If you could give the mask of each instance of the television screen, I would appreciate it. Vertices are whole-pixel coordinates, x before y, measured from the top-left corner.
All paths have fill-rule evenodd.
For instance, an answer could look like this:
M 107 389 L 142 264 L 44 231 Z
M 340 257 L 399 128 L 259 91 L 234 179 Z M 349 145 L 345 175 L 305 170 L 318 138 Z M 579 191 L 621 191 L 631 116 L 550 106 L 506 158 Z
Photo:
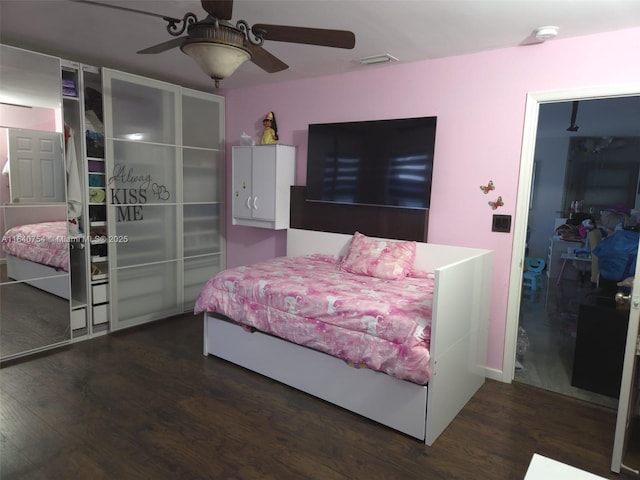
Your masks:
M 429 208 L 435 143 L 436 117 L 415 118 L 320 124 L 309 124 L 306 199 L 312 201 L 346 203 L 424 209 Z

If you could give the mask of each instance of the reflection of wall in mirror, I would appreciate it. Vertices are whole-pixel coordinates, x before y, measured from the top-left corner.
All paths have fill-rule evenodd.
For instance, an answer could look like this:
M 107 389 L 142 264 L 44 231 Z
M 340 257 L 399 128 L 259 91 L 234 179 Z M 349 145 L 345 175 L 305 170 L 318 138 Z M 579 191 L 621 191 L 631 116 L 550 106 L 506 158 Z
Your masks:
M 20 128 L 55 132 L 60 131 L 56 121 L 60 114 L 53 109 L 35 107 L 24 107 L 0 104 L 0 124 L 6 127 Z M 7 128 L 0 128 L 0 172 L 3 172 L 8 161 Z M 7 175 L 2 174 L 0 180 L 0 205 L 4 205 L 10 203 L 9 179 Z M 0 226 L 4 226 L 3 209 L 0 207 Z M 5 258 L 5 254 L 0 247 L 0 259 Z

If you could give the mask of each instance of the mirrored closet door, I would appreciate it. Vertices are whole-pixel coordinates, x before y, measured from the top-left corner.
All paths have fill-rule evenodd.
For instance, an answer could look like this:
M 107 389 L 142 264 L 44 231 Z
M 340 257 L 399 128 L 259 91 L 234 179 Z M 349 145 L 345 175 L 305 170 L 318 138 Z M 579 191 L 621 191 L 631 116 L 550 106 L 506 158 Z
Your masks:
M 67 240 L 66 174 L 63 133 L 60 59 L 16 48 L 0 45 L 0 184 L 0 232 L 3 236 L 0 252 L 0 360 L 7 360 L 68 343 L 70 336 L 70 305 L 69 246 Z

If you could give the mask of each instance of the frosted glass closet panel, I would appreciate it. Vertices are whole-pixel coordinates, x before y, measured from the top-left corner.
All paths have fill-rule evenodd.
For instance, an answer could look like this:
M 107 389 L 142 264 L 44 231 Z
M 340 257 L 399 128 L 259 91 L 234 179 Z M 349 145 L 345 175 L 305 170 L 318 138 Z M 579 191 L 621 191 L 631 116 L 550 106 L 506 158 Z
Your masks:
M 178 191 L 177 168 L 178 149 L 174 146 L 112 140 L 108 142 L 112 156 L 107 186 L 110 190 L 110 204 L 162 204 L 179 202 L 181 192 Z
M 193 205 L 184 205 L 183 209 L 184 223 L 184 257 L 189 257 L 207 254 L 218 253 L 221 251 L 221 238 L 219 229 L 220 219 L 220 204 L 195 204 Z
M 141 216 L 141 220 L 116 222 L 115 234 L 111 234 L 111 241 L 115 248 L 115 255 L 112 261 L 112 267 L 119 268 L 151 263 L 176 260 L 178 256 L 178 239 L 175 226 L 177 221 L 177 205 L 141 205 L 137 214 Z M 114 206 L 109 214 L 115 218 L 120 215 L 119 210 L 123 206 Z
M 178 273 L 179 269 L 178 262 L 166 262 L 168 263 L 118 269 L 115 274 L 115 280 L 118 292 L 116 302 L 118 317 L 115 321 L 117 326 L 123 327 L 143 323 L 147 321 L 165 317 L 182 312 L 182 306 L 178 307 Z
M 224 155 L 222 151 L 216 151 L 188 148 L 183 148 L 183 178 L 184 202 L 219 202 L 223 201 L 224 195 Z
M 224 260 L 222 254 L 215 254 L 202 257 L 189 258 L 184 260 L 184 310 L 190 310 L 194 308 L 196 298 L 205 284 L 211 277 L 224 268 Z
M 179 200 L 180 195 L 178 183 L 176 179 L 177 159 L 177 147 L 125 141 L 110 141 L 112 156 L 111 170 L 108 179 L 110 206 L 109 218 L 113 220 L 112 239 L 115 249 L 112 266 L 116 268 L 177 259 L 178 255 L 177 209 L 176 204 Z
M 176 130 L 177 96 L 175 87 L 159 82 L 150 81 L 145 79 L 143 84 L 134 83 L 135 77 L 117 72 L 109 72 L 110 84 L 108 91 L 110 98 L 112 124 L 111 133 L 111 138 L 169 144 L 176 144 L 177 135 Z
M 219 96 L 214 100 L 210 94 L 205 94 L 201 92 L 185 90 L 182 99 L 183 145 L 193 147 L 198 147 L 210 149 L 224 149 L 222 118 L 224 118 L 224 105 Z
M 192 90 L 182 89 L 182 129 L 183 217 L 184 301 L 183 308 L 188 311 L 194 307 L 196 297 L 206 282 L 214 275 L 224 268 L 224 203 L 225 199 L 224 174 L 224 98 Z

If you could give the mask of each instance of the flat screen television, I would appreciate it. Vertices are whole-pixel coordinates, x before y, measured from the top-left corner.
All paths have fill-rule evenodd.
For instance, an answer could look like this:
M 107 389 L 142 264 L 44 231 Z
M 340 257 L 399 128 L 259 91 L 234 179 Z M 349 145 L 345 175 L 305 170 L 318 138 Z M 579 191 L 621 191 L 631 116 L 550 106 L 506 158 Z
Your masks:
M 429 208 L 430 202 L 437 116 L 414 118 L 318 124 L 309 124 L 306 190 L 306 201 L 345 203 L 421 209 Z

